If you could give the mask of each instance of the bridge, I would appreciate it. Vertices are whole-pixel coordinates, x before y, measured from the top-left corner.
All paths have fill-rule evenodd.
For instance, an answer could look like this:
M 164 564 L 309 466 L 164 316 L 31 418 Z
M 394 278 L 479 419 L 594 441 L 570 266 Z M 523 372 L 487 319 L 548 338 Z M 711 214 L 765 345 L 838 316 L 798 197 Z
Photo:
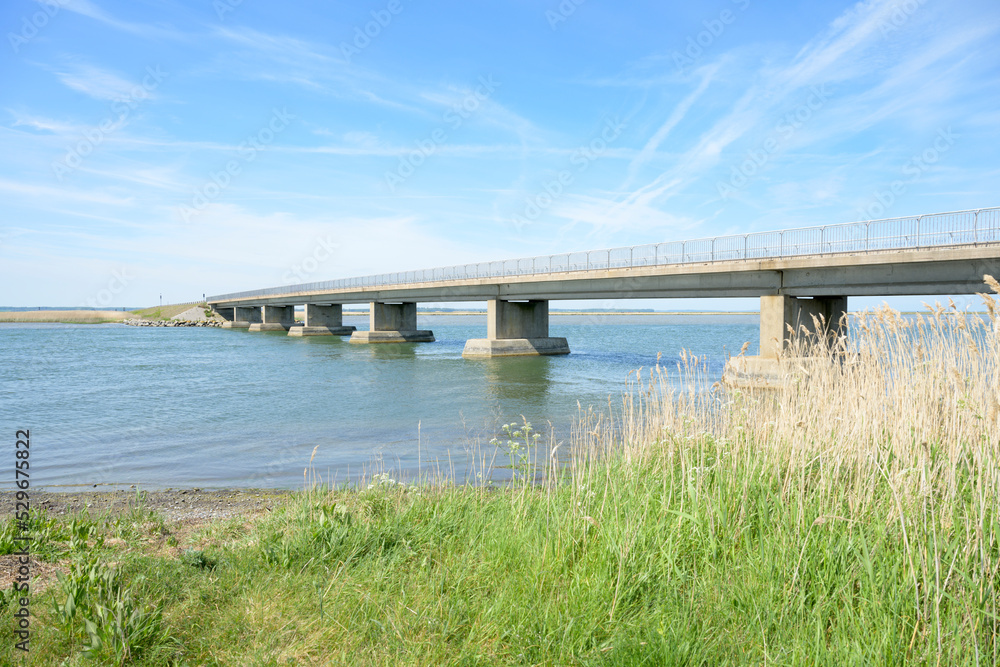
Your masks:
M 550 300 L 760 297 L 760 360 L 777 359 L 787 341 L 788 327 L 812 329 L 815 315 L 828 330 L 836 330 L 851 296 L 948 295 L 983 293 L 983 275 L 1000 276 L 1000 207 L 605 249 L 383 274 L 269 288 L 209 297 L 208 304 L 226 320 L 225 327 L 264 331 L 287 331 L 290 336 L 329 335 L 350 336 L 350 343 L 434 342 L 433 332 L 417 328 L 418 302 L 487 302 L 487 337 L 467 341 L 463 357 L 569 354 L 567 339 L 549 336 L 549 304 Z M 369 331 L 343 326 L 343 304 L 369 303 Z M 295 306 L 305 305 L 305 325 L 295 323 Z

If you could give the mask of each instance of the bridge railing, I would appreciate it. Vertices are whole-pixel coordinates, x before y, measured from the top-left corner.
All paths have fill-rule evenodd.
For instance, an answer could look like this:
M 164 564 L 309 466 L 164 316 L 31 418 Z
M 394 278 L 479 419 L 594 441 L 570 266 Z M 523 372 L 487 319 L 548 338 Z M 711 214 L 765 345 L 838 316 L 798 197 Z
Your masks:
M 788 258 L 809 255 L 853 254 L 952 246 L 970 246 L 1000 242 L 1000 207 L 989 208 L 774 231 L 549 255 L 348 278 L 269 288 L 209 297 L 211 302 L 299 293 L 426 283 L 447 280 L 485 279 L 591 270 Z

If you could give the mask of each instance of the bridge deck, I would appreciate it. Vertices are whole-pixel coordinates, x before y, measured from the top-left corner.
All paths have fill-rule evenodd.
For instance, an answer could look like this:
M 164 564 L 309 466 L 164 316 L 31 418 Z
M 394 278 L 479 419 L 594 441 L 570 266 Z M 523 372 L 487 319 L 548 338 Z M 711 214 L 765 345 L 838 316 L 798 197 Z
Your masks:
M 379 301 L 431 302 L 505 300 L 551 300 L 580 299 L 754 297 L 782 294 L 793 296 L 866 296 L 970 294 L 984 291 L 983 274 L 1000 275 L 1000 241 L 986 244 L 923 249 L 808 256 L 778 259 L 740 260 L 567 271 L 553 273 L 474 278 L 445 279 L 422 282 L 319 289 L 297 286 L 208 298 L 211 305 L 218 307 L 320 303 L 356 303 Z
M 765 296 L 770 295 L 811 296 L 834 295 L 875 296 L 918 294 L 955 294 L 981 292 L 983 273 L 998 273 L 997 260 L 1000 243 L 1000 207 L 881 220 L 561 254 L 385 274 L 255 290 L 209 297 L 209 304 L 222 307 L 315 303 L 355 303 L 375 300 L 436 301 L 471 301 L 495 299 L 584 299 Z

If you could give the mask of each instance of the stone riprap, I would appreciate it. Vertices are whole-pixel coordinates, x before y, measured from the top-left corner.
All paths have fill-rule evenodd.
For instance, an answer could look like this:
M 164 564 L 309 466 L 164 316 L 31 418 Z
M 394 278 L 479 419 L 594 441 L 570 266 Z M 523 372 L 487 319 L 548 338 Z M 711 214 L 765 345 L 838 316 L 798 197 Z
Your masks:
M 122 322 L 127 326 L 148 327 L 221 327 L 223 322 L 220 320 L 202 320 L 198 321 L 182 320 L 157 320 L 135 319 L 127 319 Z

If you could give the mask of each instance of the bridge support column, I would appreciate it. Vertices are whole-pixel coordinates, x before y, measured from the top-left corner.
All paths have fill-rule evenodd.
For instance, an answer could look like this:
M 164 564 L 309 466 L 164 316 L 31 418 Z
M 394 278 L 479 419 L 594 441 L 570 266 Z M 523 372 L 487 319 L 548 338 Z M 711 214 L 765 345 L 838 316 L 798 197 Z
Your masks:
M 294 325 L 294 306 L 274 306 L 267 305 L 262 306 L 263 314 L 262 321 L 251 324 L 249 331 L 286 331 Z
M 514 301 L 490 300 L 487 308 L 488 330 L 486 339 L 468 339 L 462 357 L 483 358 L 506 356 L 523 356 L 568 354 L 570 350 L 566 338 L 549 336 L 549 312 L 548 301 L 540 300 L 520 302 Z
M 789 327 L 798 335 L 837 337 L 842 333 L 842 319 L 847 311 L 847 297 L 817 297 L 809 299 L 780 295 L 761 296 L 760 327 L 760 351 L 757 357 L 737 357 L 730 359 L 727 363 L 723 378 L 726 383 L 737 386 L 761 387 L 780 386 L 785 380 L 779 361 L 786 356 L 793 333 Z
M 342 304 L 336 304 L 324 306 L 312 304 L 305 304 L 305 319 L 304 326 L 296 326 L 289 329 L 288 336 L 342 335 L 351 335 L 357 327 L 343 325 L 343 309 Z
M 847 297 L 818 297 L 810 299 L 799 298 L 782 295 L 761 296 L 760 331 L 760 357 L 776 359 L 787 349 L 791 334 L 789 326 L 797 332 L 804 326 L 812 335 L 839 335 L 842 316 L 847 312 Z M 821 322 L 822 331 L 815 330 L 813 316 Z
M 413 342 L 431 342 L 435 340 L 432 330 L 417 330 L 416 302 L 393 303 L 371 302 L 370 307 L 370 331 L 355 331 L 352 335 L 349 342 L 354 343 L 390 343 Z
M 261 321 L 260 307 L 242 307 L 238 306 L 233 308 L 233 319 L 224 323 L 222 328 L 234 328 L 247 329 L 253 324 Z

